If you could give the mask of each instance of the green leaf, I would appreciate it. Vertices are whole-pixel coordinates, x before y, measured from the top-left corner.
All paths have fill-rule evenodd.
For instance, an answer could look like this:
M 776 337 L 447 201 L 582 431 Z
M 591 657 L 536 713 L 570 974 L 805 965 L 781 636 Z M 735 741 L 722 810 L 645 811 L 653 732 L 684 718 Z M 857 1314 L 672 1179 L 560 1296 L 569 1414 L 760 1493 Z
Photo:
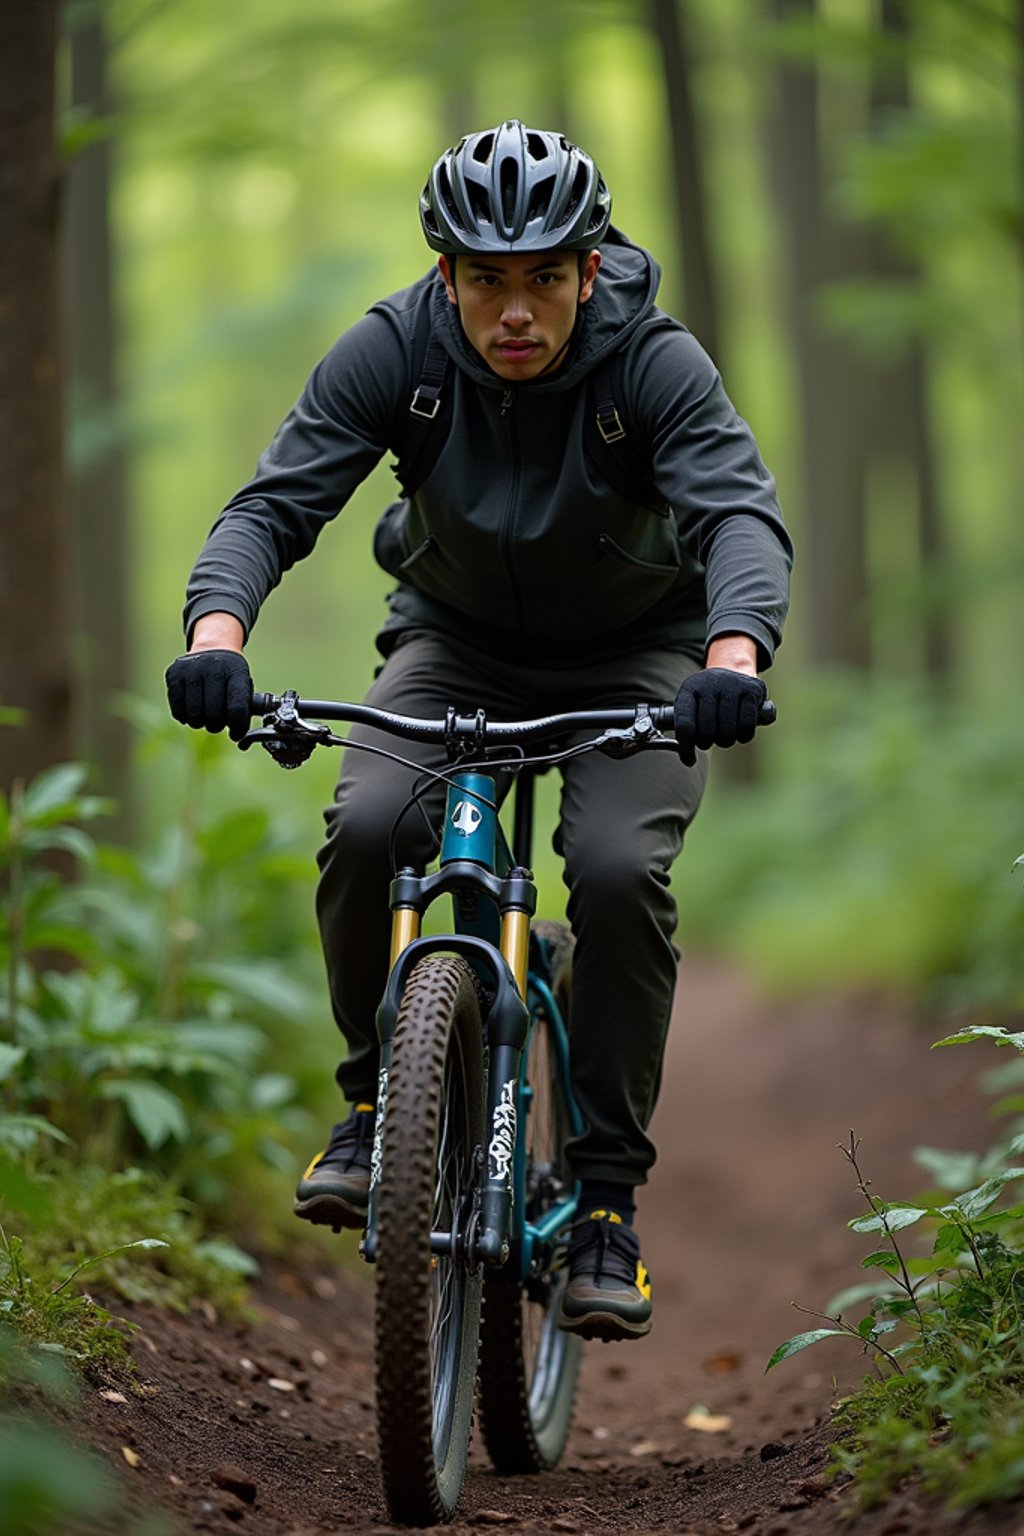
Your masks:
M 933 1255 L 945 1254 L 956 1255 L 968 1249 L 968 1243 L 960 1227 L 955 1222 L 942 1224 L 936 1232 L 933 1248 Z
M 887 1250 L 873 1252 L 861 1261 L 861 1267 L 868 1268 L 882 1268 L 891 1273 L 898 1271 L 899 1267 L 899 1260 L 895 1254 Z
M 961 1211 L 966 1220 L 973 1221 L 998 1199 L 1006 1184 L 1024 1176 L 1024 1168 L 1007 1169 L 1002 1173 L 987 1180 L 981 1185 L 958 1196 L 951 1205 Z M 947 1206 L 942 1208 L 942 1214 L 949 1214 L 951 1207 Z
M 942 1189 L 952 1192 L 963 1191 L 977 1178 L 979 1157 L 973 1153 L 947 1150 L 928 1147 L 916 1147 L 913 1153 L 914 1161 L 927 1170 Z
M 104 1083 L 101 1090 L 103 1098 L 122 1101 L 130 1120 L 152 1152 L 169 1140 L 184 1141 L 188 1136 L 189 1124 L 181 1099 L 161 1085 L 141 1080 L 126 1079 Z
M 257 1260 L 238 1246 L 224 1239 L 209 1239 L 198 1244 L 195 1250 L 196 1254 L 213 1262 L 232 1273 L 250 1277 L 260 1274 L 260 1266 Z
M 874 1314 L 867 1314 L 857 1325 L 857 1333 L 862 1338 L 869 1338 L 876 1332 L 877 1324 L 877 1320 Z
M 776 1349 L 765 1368 L 765 1374 L 778 1364 L 804 1349 L 826 1338 L 842 1336 L 847 1336 L 845 1330 L 837 1328 L 819 1328 L 802 1333 L 787 1340 Z
M 947 1046 L 969 1043 L 981 1038 L 992 1038 L 997 1045 L 1011 1045 L 1019 1051 L 1024 1052 L 1024 1032 L 1010 1032 L 1001 1026 L 978 1025 L 969 1027 L 933 1043 L 932 1049 Z
M 866 1301 L 880 1307 L 889 1305 L 890 1300 L 900 1294 L 898 1283 L 886 1276 L 881 1276 L 873 1280 L 860 1282 L 845 1288 L 828 1299 L 824 1311 L 831 1316 L 837 1316 Z
M 164 1239 L 145 1238 L 114 1246 L 97 1255 L 88 1257 L 75 1267 L 54 1290 L 54 1294 L 58 1294 L 79 1274 L 86 1268 L 100 1263 L 121 1253 L 136 1249 L 149 1250 L 160 1248 L 166 1248 L 170 1246 Z
M 857 1218 L 846 1223 L 851 1230 L 863 1233 L 874 1232 L 895 1232 L 910 1226 L 931 1213 L 928 1209 L 909 1205 L 894 1203 L 885 1205 L 883 1211 L 871 1216 Z
M 25 1058 L 26 1053 L 24 1048 L 14 1046 L 5 1042 L 0 1042 L 0 1083 L 7 1081 L 11 1074 L 21 1063 Z
M 45 1136 L 67 1145 L 73 1145 L 71 1139 L 59 1128 L 44 1117 L 36 1115 L 12 1115 L 0 1114 L 0 1146 L 7 1146 L 13 1150 L 17 1150 L 33 1143 L 37 1136 Z
M 54 812 L 73 805 L 75 797 L 85 783 L 86 769 L 84 764 L 76 762 L 54 765 L 40 773 L 27 787 L 24 798 L 26 820 L 35 826 L 44 818 Z

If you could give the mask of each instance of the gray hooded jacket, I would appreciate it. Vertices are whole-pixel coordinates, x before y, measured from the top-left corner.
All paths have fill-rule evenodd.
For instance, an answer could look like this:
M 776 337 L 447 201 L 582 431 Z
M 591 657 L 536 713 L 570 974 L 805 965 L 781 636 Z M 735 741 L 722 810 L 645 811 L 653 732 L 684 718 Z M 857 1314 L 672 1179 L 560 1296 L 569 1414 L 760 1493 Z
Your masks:
M 452 361 L 446 388 L 453 391 L 451 430 L 424 483 L 385 512 L 374 542 L 378 559 L 399 581 L 378 645 L 386 654 L 401 631 L 426 626 L 501 657 L 582 663 L 625 650 L 664 645 L 702 659 L 707 641 L 722 633 L 742 632 L 757 641 L 760 666 L 770 665 L 786 614 L 791 545 L 752 433 L 728 400 L 714 365 L 690 333 L 653 304 L 661 272 L 652 257 L 613 228 L 602 247 L 603 261 L 590 302 L 581 307 L 568 359 L 551 378 L 510 385 L 493 373 L 466 340 L 437 270 L 379 303 L 339 339 L 316 368 L 247 485 L 229 502 L 212 529 L 189 580 L 184 618 L 187 636 L 203 613 L 233 613 L 249 634 L 264 599 L 291 565 L 311 552 L 318 536 L 385 452 L 400 453 L 427 334 L 433 325 Z M 585 378 L 599 360 L 616 352 L 616 390 L 636 448 L 652 457 L 652 481 L 666 504 L 660 513 L 642 499 L 627 500 L 608 483 L 586 453 L 585 412 L 594 408 Z

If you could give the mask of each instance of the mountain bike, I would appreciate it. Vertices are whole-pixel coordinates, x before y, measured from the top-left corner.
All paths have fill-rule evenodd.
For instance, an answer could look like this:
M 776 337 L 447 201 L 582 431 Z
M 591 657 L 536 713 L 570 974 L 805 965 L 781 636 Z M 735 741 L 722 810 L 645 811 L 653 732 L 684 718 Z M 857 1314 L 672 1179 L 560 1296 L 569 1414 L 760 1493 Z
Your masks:
M 564 924 L 532 921 L 538 899 L 530 865 L 536 773 L 585 750 L 623 758 L 643 749 L 675 749 L 672 705 L 588 710 L 505 724 L 449 709 L 444 720 L 420 720 L 353 703 L 303 700 L 291 692 L 253 695 L 252 713 L 264 718 L 239 744 L 261 743 L 283 767 L 297 767 L 320 745 L 368 749 L 410 766 L 417 779 L 407 810 L 438 780 L 447 787 L 436 870 L 397 869 L 391 887 L 391 967 L 377 1017 L 381 1050 L 367 1225 L 359 1251 L 375 1268 L 375 1352 L 378 1442 L 384 1496 L 395 1522 L 430 1525 L 452 1517 L 464 1482 L 476 1391 L 486 1451 L 497 1471 L 507 1474 L 550 1470 L 564 1450 L 575 1394 L 579 1341 L 558 1328 L 569 1229 L 577 1210 L 577 1187 L 565 1156 L 566 1143 L 583 1129 L 570 1078 L 568 1037 L 573 939 Z M 336 736 L 325 721 L 370 725 L 396 737 L 443 746 L 448 768 L 426 769 L 389 750 Z M 423 937 L 422 915 L 440 896 L 452 896 L 453 932 Z M 515 782 L 511 845 L 498 817 L 498 774 Z M 762 709 L 762 724 L 774 717 L 770 703 Z

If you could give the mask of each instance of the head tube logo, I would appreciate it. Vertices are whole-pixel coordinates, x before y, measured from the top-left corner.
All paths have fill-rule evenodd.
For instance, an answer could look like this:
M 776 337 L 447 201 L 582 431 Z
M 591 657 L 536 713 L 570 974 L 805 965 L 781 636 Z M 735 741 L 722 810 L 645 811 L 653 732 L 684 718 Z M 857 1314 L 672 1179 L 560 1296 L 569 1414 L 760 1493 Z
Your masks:
M 451 819 L 451 825 L 456 832 L 465 837 L 471 837 L 479 827 L 483 818 L 480 810 L 468 800 L 460 800 L 455 807 Z

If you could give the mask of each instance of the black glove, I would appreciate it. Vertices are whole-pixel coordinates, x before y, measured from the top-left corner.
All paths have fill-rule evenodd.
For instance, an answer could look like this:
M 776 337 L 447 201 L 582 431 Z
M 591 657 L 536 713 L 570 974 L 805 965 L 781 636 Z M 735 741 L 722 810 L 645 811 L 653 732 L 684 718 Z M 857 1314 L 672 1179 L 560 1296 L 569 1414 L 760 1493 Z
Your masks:
M 252 680 L 248 664 L 243 654 L 227 649 L 208 649 L 177 657 L 165 674 L 170 712 L 176 720 L 193 728 L 217 732 L 227 727 L 232 740 L 239 740 L 248 730 L 251 718 Z
M 760 710 L 767 694 L 766 686 L 759 678 L 725 668 L 709 668 L 692 674 L 681 685 L 675 703 L 674 725 L 681 761 L 690 767 L 696 763 L 696 748 L 707 749 L 714 745 L 727 747 L 739 742 L 749 742 L 754 736 Z

